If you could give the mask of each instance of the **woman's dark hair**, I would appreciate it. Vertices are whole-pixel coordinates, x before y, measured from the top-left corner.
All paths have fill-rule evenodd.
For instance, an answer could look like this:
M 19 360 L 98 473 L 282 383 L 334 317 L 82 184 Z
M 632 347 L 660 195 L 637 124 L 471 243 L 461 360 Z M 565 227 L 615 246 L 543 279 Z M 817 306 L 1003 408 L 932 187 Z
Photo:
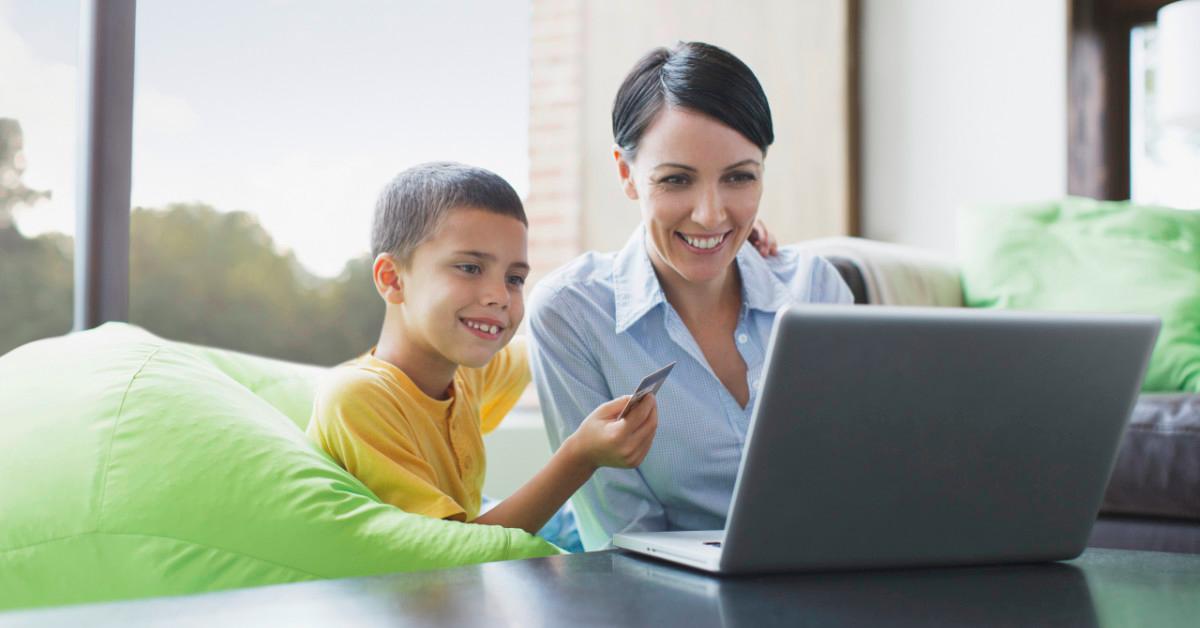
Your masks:
M 754 74 L 741 60 L 722 48 L 699 42 L 681 42 L 672 48 L 657 48 L 645 55 L 626 76 L 616 95 L 612 115 L 614 141 L 631 160 L 642 135 L 658 113 L 666 106 L 685 108 L 711 117 L 735 130 L 765 152 L 774 139 L 770 109 L 765 93 Z

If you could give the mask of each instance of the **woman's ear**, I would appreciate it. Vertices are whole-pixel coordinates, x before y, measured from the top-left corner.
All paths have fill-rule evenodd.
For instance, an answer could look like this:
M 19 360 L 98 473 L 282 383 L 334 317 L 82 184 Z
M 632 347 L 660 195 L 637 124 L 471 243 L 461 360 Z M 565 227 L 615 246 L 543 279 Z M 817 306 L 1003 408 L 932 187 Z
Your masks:
M 403 280 L 401 271 L 402 265 L 390 253 L 381 253 L 375 259 L 373 266 L 373 278 L 378 294 L 389 304 L 400 304 L 404 303 Z
M 632 169 L 621 148 L 614 144 L 612 148 L 613 152 L 613 156 L 616 163 L 622 189 L 627 197 L 633 200 L 638 200 L 638 194 L 636 186 L 632 176 Z

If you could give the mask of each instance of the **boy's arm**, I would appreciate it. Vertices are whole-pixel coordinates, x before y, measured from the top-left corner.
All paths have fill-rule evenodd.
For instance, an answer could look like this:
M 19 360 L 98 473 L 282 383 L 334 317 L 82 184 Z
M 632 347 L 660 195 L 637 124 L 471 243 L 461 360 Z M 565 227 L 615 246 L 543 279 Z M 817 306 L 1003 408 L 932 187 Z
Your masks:
M 575 456 L 565 446 L 552 456 L 548 464 L 512 495 L 475 519 L 473 523 L 497 525 L 522 529 L 531 534 L 536 534 L 565 502 L 583 485 L 595 470 Z
M 602 319 L 592 306 L 564 292 L 554 293 L 540 286 L 534 290 L 528 319 L 531 344 L 531 365 L 545 423 L 552 448 L 557 449 L 578 429 L 590 411 L 613 396 L 601 365 L 605 363 L 619 363 L 619 358 L 605 342 L 604 327 L 611 329 L 611 319 Z M 638 469 L 599 469 L 573 499 L 582 542 L 587 549 L 598 549 L 608 544 L 614 532 L 629 530 L 664 530 L 668 528 L 664 508 Z
M 657 424 L 656 406 L 652 394 L 644 398 L 623 418 L 617 418 L 630 397 L 626 396 L 600 405 L 553 455 L 549 463 L 514 494 L 478 518 L 474 522 L 522 529 L 535 535 L 565 502 L 602 466 L 629 467 L 638 465 L 649 450 Z

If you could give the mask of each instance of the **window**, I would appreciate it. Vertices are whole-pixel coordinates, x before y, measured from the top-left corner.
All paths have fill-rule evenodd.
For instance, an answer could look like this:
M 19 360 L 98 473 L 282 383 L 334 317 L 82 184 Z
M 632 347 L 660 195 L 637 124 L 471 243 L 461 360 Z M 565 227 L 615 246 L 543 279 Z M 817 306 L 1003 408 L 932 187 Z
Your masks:
M 1200 170 L 1200 132 L 1171 128 L 1160 124 L 1155 109 L 1155 73 L 1157 65 L 1156 25 L 1148 24 L 1132 28 L 1131 35 L 1130 72 L 1131 76 L 1131 199 L 1136 202 L 1200 210 L 1200 181 L 1195 176 Z
M 75 202 L 76 79 L 79 3 L 71 0 L 27 1 L 0 4 L 0 355 L 28 341 L 68 332 L 72 323 L 73 265 L 72 260 Z
M 334 364 L 365 350 L 376 341 L 384 308 L 370 281 L 369 228 L 376 194 L 391 177 L 408 166 L 431 160 L 455 160 L 490 168 L 509 180 L 523 196 L 528 186 L 529 5 L 524 1 L 335 3 L 313 0 L 279 3 L 225 0 L 200 3 L 148 2 L 138 4 L 132 185 L 130 321 L 166 337 L 311 363 Z

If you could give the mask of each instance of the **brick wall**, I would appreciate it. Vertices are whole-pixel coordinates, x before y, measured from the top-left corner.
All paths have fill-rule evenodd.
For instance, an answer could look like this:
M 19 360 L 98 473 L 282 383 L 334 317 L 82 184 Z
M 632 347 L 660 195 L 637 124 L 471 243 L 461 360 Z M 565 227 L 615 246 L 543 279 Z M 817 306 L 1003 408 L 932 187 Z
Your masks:
M 530 184 L 526 207 L 530 223 L 529 254 L 533 271 L 529 288 L 540 277 L 578 255 L 582 251 L 583 239 L 580 231 L 582 202 L 581 127 L 583 87 L 582 80 L 583 0 L 533 0 L 530 54 L 531 60 L 530 127 L 529 132 Z

